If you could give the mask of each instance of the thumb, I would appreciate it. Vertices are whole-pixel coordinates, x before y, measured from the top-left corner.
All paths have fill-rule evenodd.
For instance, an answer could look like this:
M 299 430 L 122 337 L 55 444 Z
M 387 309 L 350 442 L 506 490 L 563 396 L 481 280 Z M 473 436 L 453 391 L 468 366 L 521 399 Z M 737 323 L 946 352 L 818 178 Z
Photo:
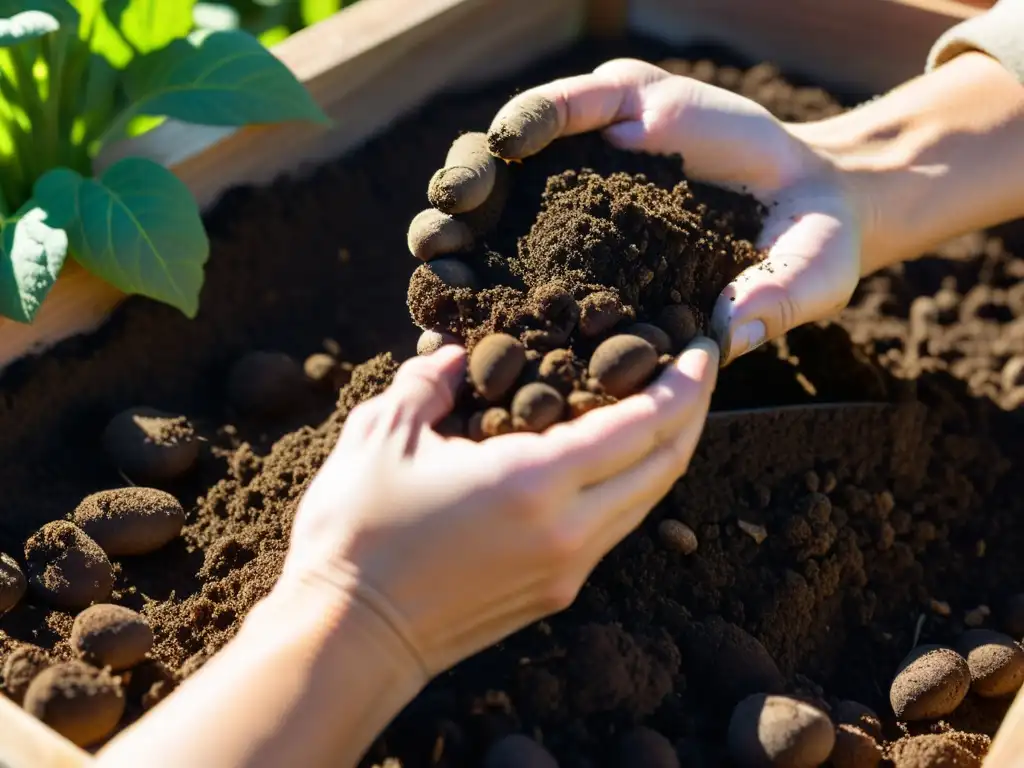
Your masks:
M 392 384 L 384 395 L 404 418 L 424 424 L 435 424 L 452 410 L 457 392 L 465 377 L 465 350 L 460 346 L 452 344 L 443 346 L 432 354 L 418 356 L 407 361 L 398 369 Z
M 723 365 L 800 325 L 830 317 L 847 305 L 858 280 L 858 239 L 854 228 L 846 225 L 837 217 L 824 212 L 813 212 L 797 217 L 777 239 L 764 261 L 745 270 L 723 290 L 715 305 L 710 322 L 710 333 L 720 345 Z

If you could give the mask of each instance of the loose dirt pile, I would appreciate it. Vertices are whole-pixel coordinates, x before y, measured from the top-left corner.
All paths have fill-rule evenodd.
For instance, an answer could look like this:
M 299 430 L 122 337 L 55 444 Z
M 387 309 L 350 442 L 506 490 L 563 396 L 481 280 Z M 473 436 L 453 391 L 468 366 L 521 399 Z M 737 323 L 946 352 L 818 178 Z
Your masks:
M 792 747 L 815 759 L 829 747 L 834 765 L 873 765 L 882 750 L 898 767 L 977 764 L 1008 703 L 982 694 L 1013 681 L 1016 646 L 966 633 L 974 627 L 1024 636 L 1024 504 L 1014 482 L 1022 449 L 1015 369 L 1022 309 L 1015 286 L 1024 272 L 1024 240 L 1012 231 L 966 238 L 933 257 L 865 281 L 841 322 L 802 329 L 727 368 L 714 399 L 717 408 L 868 399 L 887 405 L 839 416 L 808 412 L 710 421 L 689 473 L 643 525 L 600 564 L 573 607 L 470 659 L 431 685 L 386 731 L 367 757 L 367 766 L 397 757 L 403 766 L 727 766 L 729 743 L 776 756 Z M 441 98 L 345 160 L 326 166 L 311 179 L 230 195 L 213 218 L 214 250 L 202 314 L 193 324 L 145 301 L 132 301 L 104 331 L 9 372 L 0 401 L 0 552 L 0 609 L 0 650 L 6 694 L 88 739 L 138 716 L 227 642 L 279 573 L 296 502 L 338 435 L 350 407 L 384 388 L 396 365 L 386 354 L 348 372 L 338 360 L 360 360 L 393 347 L 400 357 L 411 352 L 417 334 L 405 318 L 408 265 L 404 229 L 424 204 L 423 188 L 460 129 L 482 127 L 514 89 L 587 68 L 612 55 L 668 56 L 648 40 L 615 48 L 585 46 L 484 94 Z M 520 298 L 550 281 L 550 259 L 564 240 L 531 232 L 549 176 L 551 221 L 570 222 L 580 200 L 560 208 L 558 194 L 641 200 L 671 223 L 700 209 L 671 207 L 664 194 L 683 180 L 644 158 L 610 161 L 600 143 L 582 140 L 522 168 L 516 188 L 535 190 L 534 204 L 507 208 L 500 237 L 488 243 L 491 266 Z M 160 409 L 176 428 L 156 448 L 199 445 L 191 466 L 173 479 L 153 483 L 182 502 L 186 517 L 182 533 L 165 544 L 154 528 L 175 524 L 175 508 L 147 492 L 132 507 L 83 502 L 90 494 L 126 486 L 101 447 L 103 430 L 114 415 L 141 404 Z M 813 118 L 840 109 L 822 90 L 792 87 L 766 66 L 747 70 L 675 61 L 671 66 L 743 91 L 789 118 Z M 38 538 L 39 582 L 57 594 L 71 565 L 113 578 L 111 588 L 92 578 L 91 588 L 142 616 L 104 610 L 74 627 L 79 608 L 58 609 L 27 584 L 38 574 L 24 556 L 25 540 L 56 519 L 66 523 Z M 686 277 L 674 275 L 680 298 L 628 291 L 642 283 L 582 262 L 564 280 L 574 303 L 611 288 L 637 315 L 619 322 L 657 321 L 664 304 L 682 304 Z M 230 366 L 249 351 L 277 349 L 298 360 L 329 353 L 300 367 L 268 355 L 265 393 L 295 385 L 288 412 L 269 415 L 231 386 Z M 941 719 L 896 723 L 890 687 L 906 655 L 919 642 L 952 646 L 944 665 L 920 659 L 929 675 L 902 676 L 900 703 L 960 702 Z M 521 333 L 544 330 L 528 303 L 525 315 L 450 312 L 449 322 Z M 147 660 L 125 672 L 100 672 L 86 662 L 118 631 L 117 664 L 135 660 L 149 635 L 154 634 Z M 114 515 L 131 541 L 163 545 L 147 554 L 114 554 L 98 532 Z M 798 724 L 775 739 L 750 743 L 751 717 Z M 757 219 L 737 218 L 713 231 L 751 239 Z M 511 269 L 523 235 L 542 258 Z M 651 227 L 648 218 L 615 227 L 626 240 Z M 698 325 L 706 314 L 706 297 L 687 295 Z M 67 528 L 93 519 L 95 537 Z M 616 236 L 609 229 L 594 239 L 594 253 Z

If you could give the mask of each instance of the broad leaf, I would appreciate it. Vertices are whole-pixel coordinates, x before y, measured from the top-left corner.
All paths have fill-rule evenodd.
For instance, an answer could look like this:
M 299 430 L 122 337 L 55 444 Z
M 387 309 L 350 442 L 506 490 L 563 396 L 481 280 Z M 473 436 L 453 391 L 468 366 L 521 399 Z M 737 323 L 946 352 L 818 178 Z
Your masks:
M 21 13 L 30 11 L 45 13 L 55 18 L 62 27 L 69 28 L 77 24 L 80 18 L 74 7 L 66 0 L 0 0 L 0 17 L 9 18 Z
M 329 122 L 303 85 L 294 76 L 287 67 L 262 46 L 257 39 L 244 32 L 233 30 L 220 32 L 196 32 L 186 40 L 178 40 L 163 49 L 134 59 L 126 70 L 125 83 L 135 114 L 160 115 L 191 123 L 222 126 L 236 126 L 294 120 Z
M 184 37 L 193 29 L 193 7 L 196 0 L 104 0 L 103 4 L 108 18 L 119 31 L 126 42 L 138 53 L 147 53 L 164 47 L 173 40 Z
M 52 169 L 35 184 L 35 199 L 51 216 L 51 221 L 66 229 L 75 258 L 89 270 L 127 293 L 139 294 L 165 302 L 179 309 L 190 318 L 197 314 L 200 289 L 204 280 L 203 268 L 209 253 L 209 243 L 193 197 L 184 183 L 162 166 L 142 158 L 130 157 L 113 164 L 98 179 L 89 179 L 67 169 Z
M 68 252 L 68 235 L 52 225 L 45 211 L 33 202 L 29 201 L 15 216 L 5 221 L 0 236 L 0 314 L 23 323 L 31 323 L 46 296 L 56 281 Z
M 30 10 L 19 13 L 7 18 L 0 18 L 0 47 L 8 47 L 24 41 L 34 39 L 55 31 L 61 27 L 56 17 L 48 13 Z

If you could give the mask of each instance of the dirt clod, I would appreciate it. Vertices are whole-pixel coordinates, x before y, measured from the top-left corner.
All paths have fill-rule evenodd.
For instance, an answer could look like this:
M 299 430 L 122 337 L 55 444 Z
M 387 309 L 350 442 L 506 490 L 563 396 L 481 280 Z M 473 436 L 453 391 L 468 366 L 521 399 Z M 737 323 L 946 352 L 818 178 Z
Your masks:
M 325 353 L 315 353 L 306 358 L 303 364 L 303 371 L 307 379 L 313 384 L 327 390 L 336 391 L 347 383 L 351 375 L 351 365 L 340 362 L 332 355 Z
M 301 401 L 305 387 L 304 372 L 295 359 L 285 353 L 274 351 L 253 351 L 241 357 L 232 368 L 227 378 L 227 391 L 230 402 L 243 414 L 250 416 L 275 417 L 287 413 Z
M 850 700 L 843 700 L 836 707 L 833 713 L 836 723 L 851 725 L 862 730 L 872 736 L 876 741 L 881 740 L 883 736 L 881 720 L 874 710 L 858 702 Z
M 518 378 L 524 367 L 526 360 L 524 347 L 518 340 L 507 334 L 493 334 L 481 340 L 471 352 L 468 365 L 469 377 L 478 392 L 488 401 L 497 402 L 506 395 Z
M 533 739 L 521 734 L 512 734 L 497 741 L 488 751 L 483 762 L 484 768 L 558 768 L 558 764 L 554 757 L 546 749 Z
M 981 760 L 946 734 L 926 734 L 900 739 L 890 750 L 889 758 L 895 768 L 980 768 Z
M 623 303 L 616 292 L 610 291 L 598 291 L 584 297 L 579 303 L 580 312 L 579 327 L 580 335 L 584 338 L 593 339 L 605 336 L 621 323 L 634 319 L 634 310 Z
M 19 603 L 27 591 L 27 581 L 21 568 L 15 560 L 8 554 L 0 552 L 0 616 L 9 611 Z
M 150 709 L 161 701 L 174 690 L 178 682 L 178 678 L 173 671 L 162 662 L 154 659 L 147 659 L 131 669 L 126 695 L 129 704 L 137 706 L 143 711 Z
M 775 695 L 755 694 L 737 704 L 729 723 L 728 738 L 730 753 L 742 768 L 815 768 L 825 762 L 832 751 L 836 737 L 833 723 L 820 709 L 797 699 Z
M 25 556 L 30 586 L 41 598 L 58 607 L 70 609 L 80 609 L 104 600 L 110 595 L 114 580 L 112 566 L 107 556 L 97 543 L 76 526 L 66 521 L 55 521 L 47 524 L 28 539 L 25 545 Z
M 72 629 L 70 643 L 76 654 L 84 661 L 96 667 L 109 667 L 116 672 L 129 669 L 142 661 L 154 643 L 153 631 L 147 621 L 138 613 L 122 606 L 111 604 L 96 604 L 82 611 L 75 619 Z
M 125 700 L 119 679 L 82 662 L 74 661 L 59 663 L 41 672 L 31 683 L 25 695 L 23 708 L 79 747 L 86 747 L 103 740 L 116 728 L 125 708 Z
M 1024 648 L 1011 637 L 995 631 L 980 629 L 972 629 L 963 633 L 957 642 L 956 649 L 966 660 L 971 674 L 971 692 L 983 697 L 997 698 L 1012 695 L 1024 685 Z
M 642 766 L 646 768 L 680 768 L 680 762 L 674 746 L 665 736 L 650 728 L 641 726 L 633 729 L 625 734 L 619 742 L 618 751 L 619 757 L 618 764 L 619 768 L 631 768 L 635 766 Z
M 513 417 L 506 409 L 498 407 L 492 407 L 483 412 L 480 421 L 480 432 L 482 438 L 489 438 L 513 432 L 515 429 Z
M 666 331 L 656 325 L 649 323 L 636 323 L 624 329 L 624 333 L 640 337 L 649 342 L 655 349 L 659 356 L 671 353 L 673 344 L 672 340 Z
M 837 726 L 835 742 L 830 758 L 830 762 L 833 768 L 877 768 L 882 759 L 882 751 L 875 739 L 868 733 L 853 725 L 841 724 Z
M 127 487 L 98 492 L 83 499 L 74 512 L 74 522 L 110 556 L 115 557 L 147 554 L 164 546 L 179 535 L 185 522 L 185 512 L 180 502 L 171 494 L 158 489 L 142 487 Z
M 695 533 L 690 527 L 680 521 L 668 518 L 659 523 L 658 530 L 659 538 L 665 548 L 685 555 L 693 554 L 698 549 L 698 541 Z
M 602 393 L 620 399 L 634 393 L 644 385 L 650 378 L 658 364 L 658 354 L 651 343 L 640 337 L 627 334 L 620 334 L 605 340 L 595 350 L 590 360 L 588 373 L 597 390 Z
M 3 682 L 4 692 L 16 703 L 21 704 L 32 680 L 41 672 L 52 664 L 53 660 L 49 653 L 40 647 L 30 644 L 20 644 L 8 655 L 3 667 Z
M 658 324 L 669 336 L 675 349 L 682 350 L 697 336 L 700 326 L 697 315 L 691 307 L 687 305 L 674 304 L 664 307 L 658 316 Z
M 615 402 L 615 398 L 605 395 L 584 391 L 575 391 L 570 393 L 567 399 L 567 404 L 574 419 L 586 413 L 595 409 Z
M 952 649 L 935 645 L 924 645 L 916 648 L 903 660 L 890 688 L 890 701 L 893 711 L 899 719 L 909 721 L 935 719 L 952 713 L 963 700 L 971 685 L 971 673 L 966 661 L 962 656 Z
M 520 431 L 541 432 L 562 419 L 565 413 L 566 403 L 561 394 L 550 385 L 540 382 L 532 382 L 519 389 L 513 398 L 511 405 L 512 422 L 515 429 Z
M 437 331 L 425 331 L 418 339 L 416 351 L 418 355 L 426 356 L 431 354 L 447 344 L 455 344 L 459 343 L 458 337 L 453 334 L 445 333 Z
M 174 480 L 190 470 L 198 456 L 200 446 L 193 428 L 185 416 L 167 413 L 147 406 L 138 406 L 121 412 L 111 419 L 103 435 L 103 445 L 112 463 L 134 482 L 156 482 Z

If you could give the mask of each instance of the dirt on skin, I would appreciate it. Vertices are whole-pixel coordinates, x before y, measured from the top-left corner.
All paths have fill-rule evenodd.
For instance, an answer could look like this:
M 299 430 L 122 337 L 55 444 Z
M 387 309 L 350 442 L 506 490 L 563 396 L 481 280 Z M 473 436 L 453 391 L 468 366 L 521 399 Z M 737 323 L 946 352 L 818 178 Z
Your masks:
M 498 737 L 518 730 L 542 742 L 564 768 L 631 765 L 627 734 L 640 723 L 675 743 L 685 765 L 729 766 L 724 747 L 730 709 L 745 694 L 775 688 L 837 711 L 840 700 L 855 700 L 879 712 L 890 743 L 907 735 L 992 734 L 1007 704 L 969 697 L 946 722 L 897 727 L 888 708 L 888 683 L 914 641 L 950 643 L 963 631 L 965 614 L 990 605 L 986 626 L 1002 628 L 999 606 L 1023 590 L 1024 511 L 1015 476 L 1022 443 L 1011 362 L 1023 311 L 1013 289 L 1024 271 L 1024 230 L 966 237 L 934 256 L 866 280 L 838 324 L 806 327 L 726 368 L 714 400 L 715 409 L 867 399 L 889 405 L 840 415 L 810 411 L 710 420 L 688 474 L 642 526 L 601 563 L 570 610 L 527 628 L 433 682 L 382 735 L 365 760 L 369 766 L 395 756 L 405 766 L 476 767 Z M 144 403 L 187 416 L 204 442 L 192 473 L 166 485 L 189 513 L 182 536 L 149 556 L 114 559 L 114 602 L 140 611 L 154 627 L 157 671 L 132 670 L 125 724 L 225 644 L 253 604 L 271 588 L 280 570 L 295 503 L 333 444 L 352 405 L 384 388 L 396 365 L 384 355 L 356 368 L 340 398 L 327 390 L 287 419 L 236 421 L 226 400 L 225 381 L 231 364 L 248 350 L 279 349 L 299 358 L 321 349 L 354 362 L 392 347 L 401 358 L 413 350 L 417 333 L 407 321 L 405 227 L 423 206 L 426 183 L 460 130 L 483 128 L 508 96 L 521 87 L 587 69 L 616 54 L 656 59 L 678 53 L 642 39 L 613 46 L 583 45 L 483 93 L 439 98 L 347 158 L 326 165 L 305 181 L 282 180 L 268 189 L 231 192 L 210 219 L 215 246 L 200 316 L 193 324 L 150 302 L 131 300 L 100 333 L 16 366 L 3 378 L 0 402 L 0 549 L 20 560 L 25 539 L 47 521 L 68 518 L 87 494 L 125 484 L 97 447 L 105 424 L 118 411 Z M 788 85 L 768 66 L 746 70 L 696 62 L 685 71 L 741 90 L 789 119 L 812 119 L 841 109 L 821 91 Z M 68 660 L 72 617 L 30 595 L 0 620 L 0 659 L 28 641 Z M 657 526 L 668 518 L 687 524 L 699 542 L 690 556 L 662 545 Z M 502 223 L 517 237 L 530 230 L 538 210 L 510 207 Z M 560 172 L 589 166 L 552 147 Z M 638 169 L 604 166 L 595 187 Z M 911 313 L 919 296 L 934 299 L 938 312 Z M 516 254 L 516 243 L 494 241 L 493 253 Z

